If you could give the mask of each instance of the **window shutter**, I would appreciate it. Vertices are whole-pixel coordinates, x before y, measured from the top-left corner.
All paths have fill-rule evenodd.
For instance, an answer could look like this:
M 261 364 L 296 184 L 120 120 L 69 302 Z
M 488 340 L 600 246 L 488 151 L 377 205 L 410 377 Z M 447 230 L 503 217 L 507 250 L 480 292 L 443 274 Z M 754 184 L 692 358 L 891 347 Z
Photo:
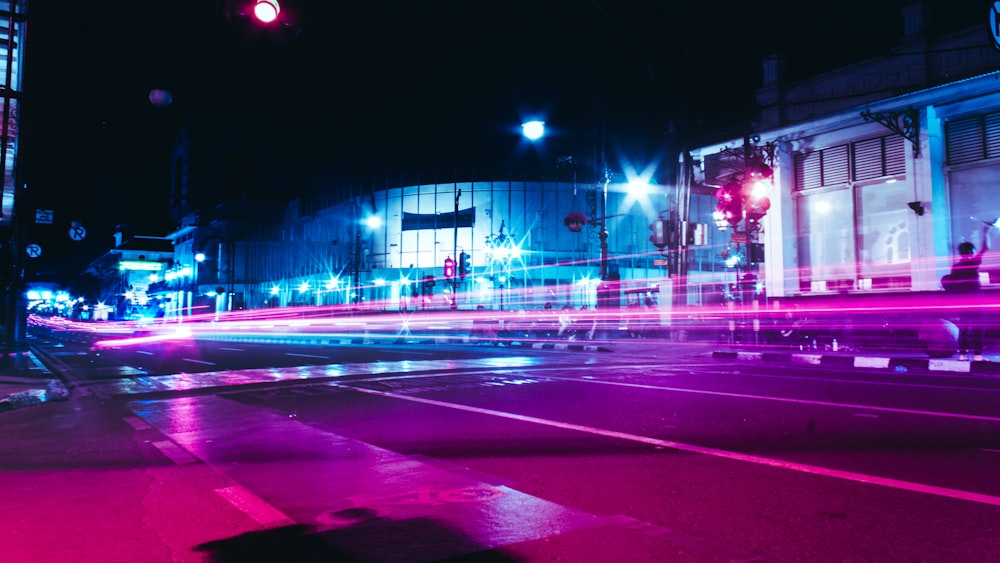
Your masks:
M 854 181 L 863 181 L 879 177 L 883 175 L 883 138 L 876 138 L 854 143 L 853 148 L 854 172 L 853 177 Z
M 954 165 L 984 159 L 984 140 L 983 121 L 981 116 L 946 122 L 947 157 L 948 163 Z
M 818 187 L 822 185 L 822 151 L 812 151 L 807 153 L 800 153 L 795 155 L 795 186 L 797 190 L 803 190 Z

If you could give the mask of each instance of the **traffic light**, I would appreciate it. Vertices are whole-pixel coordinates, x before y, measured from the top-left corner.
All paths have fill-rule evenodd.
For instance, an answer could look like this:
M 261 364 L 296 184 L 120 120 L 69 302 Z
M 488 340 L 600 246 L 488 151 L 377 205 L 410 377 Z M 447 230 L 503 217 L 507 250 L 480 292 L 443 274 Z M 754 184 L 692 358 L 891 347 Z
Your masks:
M 653 233 L 649 236 L 649 239 L 653 245 L 662 251 L 668 246 L 670 231 L 668 221 L 663 219 L 659 219 L 652 222 L 649 226 L 649 228 Z
M 455 261 L 450 256 L 445 259 L 444 264 L 444 277 L 449 280 L 455 277 Z
M 770 206 L 769 198 L 762 196 L 758 198 L 752 198 L 748 203 L 748 208 L 746 213 L 747 219 L 747 231 L 759 231 L 761 228 L 761 221 L 766 214 Z
M 765 166 L 752 169 L 744 186 L 746 201 L 747 231 L 759 231 L 761 227 L 761 220 L 766 214 L 770 207 L 770 201 L 767 195 L 769 187 L 769 180 L 772 174 L 771 169 Z
M 259 21 L 266 24 L 273 22 L 277 19 L 280 12 L 280 8 L 278 0 L 255 0 L 253 11 L 255 18 Z
M 743 218 L 743 205 L 742 184 L 737 182 L 731 182 L 717 189 L 715 195 L 719 202 L 713 215 L 719 228 L 724 230 L 727 226 L 731 226 L 735 229 L 739 223 Z
M 459 276 L 464 280 L 465 276 L 470 272 L 470 255 L 461 251 L 459 259 Z

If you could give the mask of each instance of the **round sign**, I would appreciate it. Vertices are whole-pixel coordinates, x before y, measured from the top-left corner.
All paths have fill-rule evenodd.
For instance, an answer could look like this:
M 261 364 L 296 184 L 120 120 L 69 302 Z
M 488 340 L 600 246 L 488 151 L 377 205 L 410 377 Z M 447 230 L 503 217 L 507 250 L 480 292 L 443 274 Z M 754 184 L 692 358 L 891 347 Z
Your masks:
M 989 34 L 996 49 L 1000 50 L 1000 1 L 994 1 L 991 4 L 987 23 Z
M 69 229 L 68 233 L 70 238 L 75 241 L 82 241 L 86 236 L 86 229 L 81 225 L 74 225 Z
M 42 248 L 37 244 L 30 244 L 26 246 L 25 251 L 28 257 L 33 258 L 37 258 L 41 256 L 42 252 Z

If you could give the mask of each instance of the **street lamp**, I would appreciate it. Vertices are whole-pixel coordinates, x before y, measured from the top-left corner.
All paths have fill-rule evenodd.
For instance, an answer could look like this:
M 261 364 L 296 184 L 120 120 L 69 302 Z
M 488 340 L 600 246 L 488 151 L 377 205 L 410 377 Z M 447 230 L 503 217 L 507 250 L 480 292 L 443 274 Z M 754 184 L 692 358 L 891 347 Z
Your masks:
M 498 276 L 491 275 L 492 278 L 500 282 L 500 310 L 504 309 L 504 288 L 512 285 L 510 272 L 511 262 L 516 259 L 520 258 L 521 251 L 513 236 L 504 232 L 506 227 L 504 219 L 502 220 L 498 233 L 486 236 L 486 244 L 490 252 L 491 274 L 495 263 L 500 262 L 502 275 Z
M 352 300 L 355 305 L 359 304 L 362 298 L 361 291 L 362 287 L 361 280 L 361 276 L 364 246 L 363 241 L 363 226 L 372 232 L 381 227 L 382 222 L 380 217 L 374 214 L 374 201 L 372 202 L 373 210 L 362 219 L 362 204 L 360 200 L 354 201 L 355 221 L 355 235 L 353 263 L 353 282 L 354 290 Z
M 544 136 L 545 132 L 545 122 L 538 120 L 531 120 L 521 124 L 522 133 L 528 140 L 533 142 Z
M 256 19 L 261 22 L 267 24 L 274 22 L 278 17 L 280 13 L 280 6 L 277 0 L 255 0 L 253 12 Z
M 211 257 L 201 250 L 195 252 L 194 257 L 196 265 L 201 264 L 210 259 L 215 261 L 215 284 L 221 284 L 225 281 L 225 287 L 221 286 L 224 292 L 215 291 L 217 294 L 225 292 L 225 310 L 232 310 L 234 297 L 235 241 L 219 234 L 212 234 L 201 241 L 202 246 L 207 246 L 209 242 L 216 241 L 219 245 Z M 199 293 L 200 289 L 197 285 L 200 281 L 200 275 L 196 269 L 195 283 Z M 216 308 L 217 312 L 220 306 L 217 300 Z M 225 247 L 225 253 L 222 252 Z

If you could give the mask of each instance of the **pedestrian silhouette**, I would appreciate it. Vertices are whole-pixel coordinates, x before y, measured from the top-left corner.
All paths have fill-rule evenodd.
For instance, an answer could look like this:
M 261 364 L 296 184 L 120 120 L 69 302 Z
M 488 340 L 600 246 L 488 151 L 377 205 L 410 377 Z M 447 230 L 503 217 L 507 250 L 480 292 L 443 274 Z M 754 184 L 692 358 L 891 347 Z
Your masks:
M 958 343 L 959 360 L 967 360 L 971 353 L 973 361 L 983 361 L 982 351 L 985 319 L 979 304 L 974 302 L 982 290 L 979 275 L 979 271 L 985 251 L 989 248 L 992 226 L 987 226 L 983 229 L 982 246 L 977 250 L 972 242 L 967 241 L 960 243 L 958 247 L 959 257 L 952 267 L 950 273 L 942 277 L 942 286 L 947 293 L 963 296 L 966 300 L 959 314 L 958 323 L 959 334 Z

